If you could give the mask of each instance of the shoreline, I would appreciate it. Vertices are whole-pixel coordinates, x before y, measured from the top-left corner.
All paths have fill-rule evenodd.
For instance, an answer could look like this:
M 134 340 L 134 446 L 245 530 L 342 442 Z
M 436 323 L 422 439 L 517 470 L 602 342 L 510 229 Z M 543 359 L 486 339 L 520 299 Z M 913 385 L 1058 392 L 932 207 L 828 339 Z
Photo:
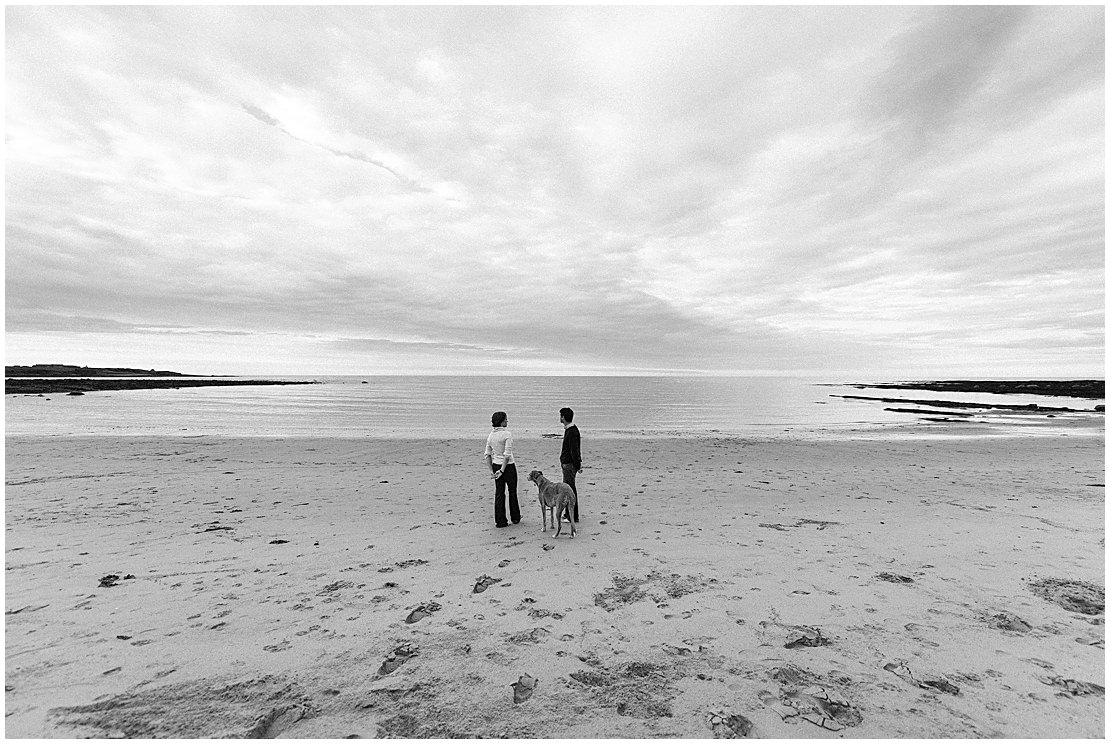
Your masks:
M 928 427 L 937 438 L 598 438 L 585 442 L 586 469 L 579 478 L 583 519 L 574 540 L 540 533 L 534 490 L 520 478 L 521 526 L 495 530 L 478 439 L 283 439 L 188 436 L 7 437 L 6 733 L 9 737 L 282 735 L 287 737 L 444 736 L 710 738 L 745 719 L 763 737 L 848 737 L 1102 736 L 1104 698 L 1095 689 L 1104 673 L 1104 614 L 1073 611 L 1036 591 L 1080 591 L 1103 583 L 1103 436 L 964 437 L 957 427 Z M 523 442 L 518 467 L 557 472 L 558 443 L 538 436 Z M 475 593 L 483 575 L 499 581 Z
M 676 440 L 761 443 L 800 441 L 869 441 L 882 440 L 921 441 L 935 439 L 998 439 L 1058 437 L 1103 437 L 1105 432 L 1104 417 L 1083 410 L 1076 414 L 1047 417 L 1023 411 L 1000 411 L 987 420 L 981 415 L 973 421 L 921 419 L 883 422 L 858 422 L 839 424 L 750 424 L 739 430 L 639 429 L 589 429 L 587 435 L 591 440 L 601 441 L 672 442 Z M 228 440 L 318 443 L 326 441 L 347 442 L 478 443 L 480 449 L 485 431 L 428 429 L 411 428 L 403 431 L 389 430 L 314 433 L 296 432 L 262 433 L 223 432 L 199 430 L 193 433 L 136 431 L 131 433 L 99 431 L 73 432 L 17 432 L 4 435 L 8 441 L 79 440 L 115 439 L 126 440 Z M 556 447 L 561 443 L 562 433 L 514 429 L 514 441 Z

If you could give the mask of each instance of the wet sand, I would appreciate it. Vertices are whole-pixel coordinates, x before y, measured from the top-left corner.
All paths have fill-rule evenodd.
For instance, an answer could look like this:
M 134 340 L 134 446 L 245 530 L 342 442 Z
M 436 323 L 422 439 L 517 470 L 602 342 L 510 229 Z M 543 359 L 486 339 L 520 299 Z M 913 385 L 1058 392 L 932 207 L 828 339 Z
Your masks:
M 592 439 L 584 432 L 587 469 L 578 478 L 582 518 L 576 539 L 543 533 L 534 488 L 520 476 L 521 525 L 494 529 L 491 488 L 481 458 L 484 436 L 471 441 L 301 440 L 187 438 L 14 438 L 6 439 L 6 737 L 322 737 L 698 738 L 752 736 L 773 738 L 1098 737 L 1104 734 L 1104 440 L 1101 423 L 1062 435 L 999 438 Z M 518 469 L 557 474 L 558 441 L 519 440 Z

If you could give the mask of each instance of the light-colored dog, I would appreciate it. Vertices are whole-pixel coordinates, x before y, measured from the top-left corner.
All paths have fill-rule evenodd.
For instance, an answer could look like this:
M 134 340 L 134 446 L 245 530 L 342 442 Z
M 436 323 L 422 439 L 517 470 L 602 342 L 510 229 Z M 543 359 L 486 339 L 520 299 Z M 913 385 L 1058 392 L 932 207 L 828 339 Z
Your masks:
M 554 532 L 554 537 L 558 537 L 562 528 L 562 518 L 565 511 L 570 528 L 571 538 L 575 536 L 576 530 L 573 518 L 573 510 L 576 504 L 576 496 L 572 488 L 566 483 L 549 481 L 539 470 L 532 470 L 527 478 L 538 486 L 538 499 L 543 519 L 543 531 L 546 532 L 548 511 L 551 513 L 551 525 Z

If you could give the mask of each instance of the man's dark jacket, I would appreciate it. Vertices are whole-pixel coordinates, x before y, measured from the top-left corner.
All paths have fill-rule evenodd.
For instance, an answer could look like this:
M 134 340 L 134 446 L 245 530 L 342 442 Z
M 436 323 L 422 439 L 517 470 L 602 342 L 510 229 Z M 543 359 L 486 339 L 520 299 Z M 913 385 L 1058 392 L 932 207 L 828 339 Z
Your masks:
M 563 440 L 560 458 L 560 463 L 574 465 L 576 471 L 580 469 L 582 461 L 580 449 L 580 433 L 576 425 L 572 425 L 566 427 Z

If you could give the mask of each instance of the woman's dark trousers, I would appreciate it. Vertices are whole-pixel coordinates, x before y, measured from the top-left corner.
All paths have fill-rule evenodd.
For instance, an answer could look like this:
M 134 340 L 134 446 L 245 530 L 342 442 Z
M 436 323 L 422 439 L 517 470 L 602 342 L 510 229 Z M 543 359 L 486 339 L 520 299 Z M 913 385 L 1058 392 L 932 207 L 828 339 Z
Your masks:
M 498 528 L 507 526 L 505 506 L 506 488 L 508 492 L 509 516 L 513 524 L 519 523 L 521 518 L 517 496 L 517 472 L 514 464 L 506 464 L 502 475 L 495 480 L 495 523 Z

